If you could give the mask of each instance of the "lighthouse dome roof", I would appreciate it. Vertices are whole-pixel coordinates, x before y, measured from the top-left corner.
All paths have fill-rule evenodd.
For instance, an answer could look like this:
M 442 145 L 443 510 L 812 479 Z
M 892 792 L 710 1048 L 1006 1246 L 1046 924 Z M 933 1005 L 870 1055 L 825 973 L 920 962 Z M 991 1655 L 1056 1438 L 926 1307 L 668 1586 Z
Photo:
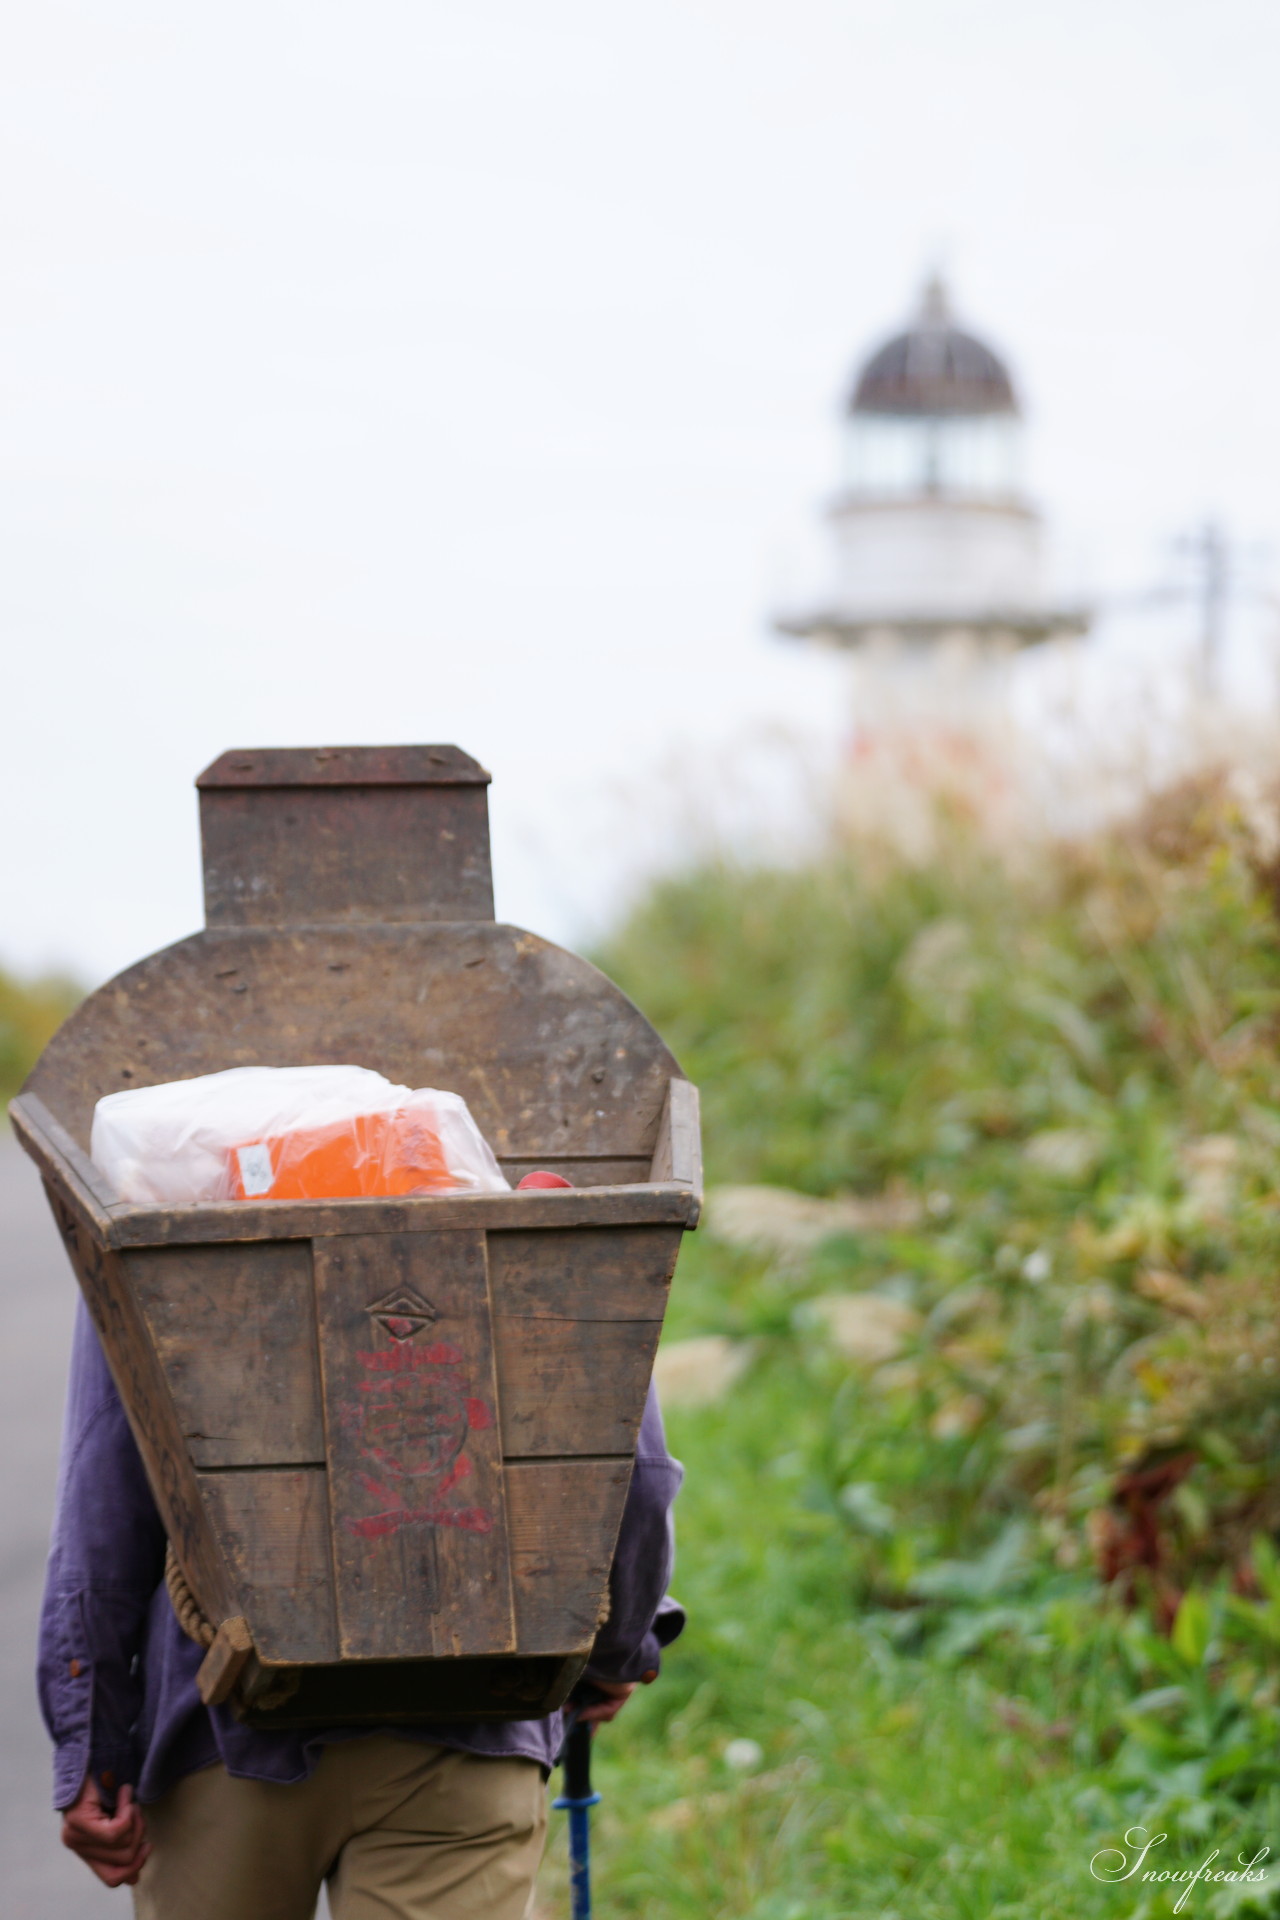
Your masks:
M 926 285 L 919 310 L 910 326 L 877 349 L 861 369 L 849 401 L 850 413 L 907 416 L 977 416 L 1020 412 L 1009 370 L 993 350 L 955 324 L 943 282 L 935 276 Z

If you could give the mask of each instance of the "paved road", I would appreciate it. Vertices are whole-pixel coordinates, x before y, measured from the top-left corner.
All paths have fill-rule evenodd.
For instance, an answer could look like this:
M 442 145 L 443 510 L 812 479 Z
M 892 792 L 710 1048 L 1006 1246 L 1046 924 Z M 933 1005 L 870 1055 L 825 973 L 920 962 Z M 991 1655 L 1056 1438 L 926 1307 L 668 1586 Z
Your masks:
M 4 1920 L 129 1920 L 133 1904 L 127 1891 L 109 1891 L 61 1847 L 51 1801 L 50 1747 L 36 1704 L 33 1678 L 37 1622 L 55 1481 L 68 1352 L 77 1290 L 34 1168 L 5 1132 L 0 1131 L 0 1614 L 6 1629 L 0 1637 L 0 1913 Z M 327 1920 L 328 1906 L 322 1893 L 318 1920 Z
M 60 1846 L 50 1802 L 50 1748 L 35 1702 L 33 1675 L 36 1626 L 56 1469 L 66 1361 L 76 1294 L 75 1285 L 34 1169 L 6 1135 L 0 1134 L 0 1609 L 5 1625 L 0 1647 L 0 1909 L 11 1920 L 126 1920 L 131 1907 L 127 1893 L 110 1893 Z

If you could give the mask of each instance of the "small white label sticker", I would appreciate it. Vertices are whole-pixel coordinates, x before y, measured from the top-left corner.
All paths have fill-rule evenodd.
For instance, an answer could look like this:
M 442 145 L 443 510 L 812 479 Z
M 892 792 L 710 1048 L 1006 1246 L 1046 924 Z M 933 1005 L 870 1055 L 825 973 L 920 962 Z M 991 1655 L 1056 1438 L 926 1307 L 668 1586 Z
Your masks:
M 274 1177 L 269 1146 L 265 1143 L 256 1143 L 235 1149 L 242 1187 L 246 1197 L 255 1197 L 268 1193 L 273 1185 Z

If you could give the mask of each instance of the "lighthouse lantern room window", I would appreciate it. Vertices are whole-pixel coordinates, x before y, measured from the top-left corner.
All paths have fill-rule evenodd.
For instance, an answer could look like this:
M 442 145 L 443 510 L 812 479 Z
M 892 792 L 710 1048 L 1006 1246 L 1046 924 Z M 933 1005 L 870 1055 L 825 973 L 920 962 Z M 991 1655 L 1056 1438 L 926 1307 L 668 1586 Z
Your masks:
M 999 358 L 986 346 L 954 325 L 943 284 L 935 278 L 927 284 L 917 318 L 908 330 L 887 342 L 863 367 L 849 402 L 846 436 L 845 485 L 852 495 L 885 499 L 929 496 L 1006 501 L 1022 492 L 1022 423 L 1010 376 Z

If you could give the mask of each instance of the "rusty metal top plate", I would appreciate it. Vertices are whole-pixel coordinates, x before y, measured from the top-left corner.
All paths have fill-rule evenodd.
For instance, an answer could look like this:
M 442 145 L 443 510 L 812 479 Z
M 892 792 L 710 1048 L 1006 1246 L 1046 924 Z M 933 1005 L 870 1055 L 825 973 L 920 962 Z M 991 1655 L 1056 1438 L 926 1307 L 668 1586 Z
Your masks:
M 491 774 L 457 746 L 441 744 L 366 747 L 276 748 L 230 750 L 219 756 L 195 781 L 198 789 L 354 786 L 446 786 L 490 784 Z

